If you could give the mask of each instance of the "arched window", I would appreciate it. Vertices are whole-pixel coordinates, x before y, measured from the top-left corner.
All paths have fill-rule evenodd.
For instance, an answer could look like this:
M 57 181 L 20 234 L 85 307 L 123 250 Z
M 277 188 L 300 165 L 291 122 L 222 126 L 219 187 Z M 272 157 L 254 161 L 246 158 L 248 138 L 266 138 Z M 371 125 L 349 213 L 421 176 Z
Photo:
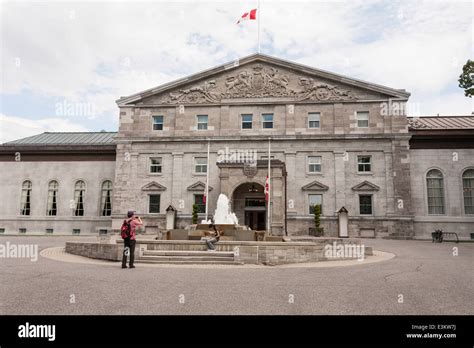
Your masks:
M 432 169 L 426 174 L 427 186 L 428 208 L 428 214 L 445 214 L 444 189 L 444 182 L 443 175 L 440 171 L 436 169 Z
M 108 180 L 103 182 L 102 186 L 101 195 L 101 215 L 104 216 L 110 216 L 111 214 L 111 204 L 112 186 L 112 182 Z
M 22 185 L 21 202 L 20 214 L 23 215 L 27 216 L 31 215 L 31 197 L 32 185 L 31 181 L 24 181 Z
M 462 177 L 463 185 L 463 190 L 464 204 L 465 214 L 474 214 L 474 169 L 469 169 L 464 172 Z
M 74 204 L 75 202 L 74 211 L 74 216 L 84 216 L 84 209 L 85 189 L 85 185 L 84 181 L 80 181 L 82 180 L 76 182 L 75 186 L 74 197 Z
M 53 180 L 49 183 L 48 188 L 48 192 L 47 211 L 47 215 L 50 216 L 56 216 L 57 214 L 57 204 L 58 186 L 59 188 L 58 182 Z

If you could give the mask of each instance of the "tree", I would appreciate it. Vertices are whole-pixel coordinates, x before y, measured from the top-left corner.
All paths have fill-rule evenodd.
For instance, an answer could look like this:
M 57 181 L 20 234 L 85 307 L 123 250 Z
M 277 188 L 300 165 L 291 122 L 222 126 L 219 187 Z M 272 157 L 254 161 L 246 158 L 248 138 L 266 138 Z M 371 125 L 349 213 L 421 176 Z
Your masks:
M 468 59 L 466 63 L 463 67 L 463 71 L 461 75 L 459 77 L 459 87 L 464 89 L 464 95 L 471 98 L 474 94 L 474 61 Z
M 320 236 L 322 235 L 324 230 L 320 225 L 321 206 L 322 205 L 318 204 L 314 206 L 314 216 L 315 228 L 315 232 L 316 236 Z
M 198 222 L 198 206 L 195 204 L 193 204 L 192 209 L 192 224 L 197 224 Z

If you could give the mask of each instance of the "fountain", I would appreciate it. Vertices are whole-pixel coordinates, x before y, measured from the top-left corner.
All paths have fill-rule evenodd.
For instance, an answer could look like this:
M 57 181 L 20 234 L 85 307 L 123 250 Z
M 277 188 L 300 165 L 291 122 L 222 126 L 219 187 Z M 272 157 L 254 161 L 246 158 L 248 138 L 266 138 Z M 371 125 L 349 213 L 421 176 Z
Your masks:
M 225 194 L 220 194 L 217 201 L 217 206 L 214 215 L 214 224 L 219 225 L 225 225 L 229 224 L 234 225 L 238 225 L 238 219 L 235 214 L 230 211 L 230 205 L 229 200 Z M 200 224 L 209 224 L 213 221 L 209 220 L 203 220 Z
M 214 230 L 208 226 L 212 223 L 215 224 L 221 233 L 221 240 L 229 240 L 252 241 L 258 239 L 263 239 L 263 235 L 262 232 L 257 232 L 252 230 L 247 226 L 239 225 L 237 216 L 231 211 L 229 198 L 224 194 L 220 194 L 217 201 L 217 206 L 212 220 L 210 219 L 206 220 L 202 220 L 200 224 L 188 226 L 188 239 L 198 239 L 205 234 L 206 231 L 210 231 Z

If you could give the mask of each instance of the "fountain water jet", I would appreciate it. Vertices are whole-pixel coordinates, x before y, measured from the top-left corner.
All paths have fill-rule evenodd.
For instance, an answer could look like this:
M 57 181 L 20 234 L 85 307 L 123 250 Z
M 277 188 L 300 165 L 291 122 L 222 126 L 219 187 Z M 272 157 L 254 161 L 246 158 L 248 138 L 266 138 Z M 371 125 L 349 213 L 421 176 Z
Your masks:
M 228 225 L 226 224 L 234 225 L 238 225 L 238 219 L 235 214 L 230 211 L 230 205 L 228 197 L 224 194 L 220 194 L 217 201 L 217 206 L 214 215 L 214 224 L 223 225 Z M 211 220 L 203 220 L 201 224 L 207 224 L 211 223 Z

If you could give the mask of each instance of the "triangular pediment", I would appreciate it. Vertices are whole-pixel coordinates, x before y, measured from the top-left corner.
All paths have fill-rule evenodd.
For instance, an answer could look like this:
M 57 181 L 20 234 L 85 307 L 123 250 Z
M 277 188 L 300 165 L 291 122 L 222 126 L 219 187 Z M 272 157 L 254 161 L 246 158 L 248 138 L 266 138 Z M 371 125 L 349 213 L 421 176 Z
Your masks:
M 261 54 L 255 54 L 222 66 L 201 72 L 173 82 L 127 97 L 123 97 L 117 101 L 119 106 L 132 105 L 178 105 L 201 104 L 222 104 L 234 102 L 275 101 L 275 97 L 281 101 L 308 103 L 307 102 L 355 101 L 359 100 L 393 98 L 407 99 L 409 95 L 406 91 L 394 89 L 362 81 Z
M 166 189 L 166 187 L 154 181 L 147 184 L 140 189 L 143 191 L 165 191 Z
M 329 189 L 329 187 L 317 181 L 314 181 L 302 187 L 302 190 L 307 191 L 325 191 Z
M 380 187 L 368 181 L 363 181 L 363 182 L 353 187 L 352 186 L 352 190 L 357 191 L 379 191 Z
M 188 186 L 187 190 L 190 191 L 196 191 L 201 192 L 205 190 L 206 188 L 206 187 L 205 183 L 201 182 L 202 181 L 197 181 L 197 182 L 189 186 Z M 210 185 L 208 188 L 209 191 L 212 191 L 213 188 Z

